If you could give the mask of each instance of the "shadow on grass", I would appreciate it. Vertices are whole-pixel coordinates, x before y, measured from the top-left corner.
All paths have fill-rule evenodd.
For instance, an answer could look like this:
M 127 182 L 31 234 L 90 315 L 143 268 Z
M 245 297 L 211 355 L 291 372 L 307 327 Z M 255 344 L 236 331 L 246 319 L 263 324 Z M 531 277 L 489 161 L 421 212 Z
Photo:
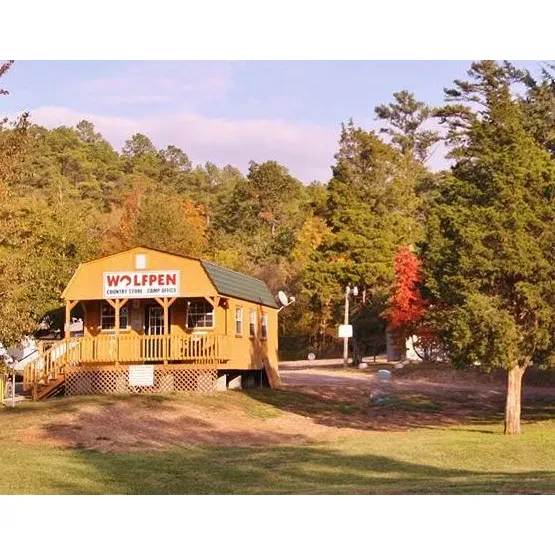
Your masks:
M 370 391 L 359 391 L 348 399 L 334 398 L 326 398 L 321 391 L 311 392 L 286 389 L 280 390 L 249 390 L 244 393 L 251 397 L 274 406 L 285 412 L 290 412 L 310 418 L 315 422 L 328 427 L 383 431 L 399 430 L 454 425 L 462 420 L 443 409 L 443 404 L 418 393 L 396 391 L 381 405 L 370 402 Z
M 501 432 L 497 432 L 492 430 L 479 429 L 465 428 L 456 427 L 458 428 L 453 428 L 453 431 L 457 432 L 474 433 L 485 435 L 497 435 Z
M 152 454 L 102 454 L 97 452 L 72 450 L 73 471 L 69 474 L 58 473 L 55 466 L 48 468 L 51 475 L 48 482 L 53 492 L 69 494 L 96 493 L 153 494 L 499 494 L 524 494 L 555 493 L 555 472 L 528 471 L 522 472 L 489 471 L 481 472 L 412 463 L 374 454 L 349 455 L 335 450 L 308 446 L 227 449 L 209 447 L 181 449 L 169 452 Z
M 360 430 L 381 430 L 385 431 L 448 426 L 465 424 L 476 425 L 488 425 L 503 422 L 505 395 L 503 391 L 489 390 L 481 391 L 455 390 L 443 391 L 416 389 L 406 384 L 398 384 L 390 396 L 382 405 L 370 402 L 371 388 L 354 386 L 337 388 L 331 387 L 288 387 L 278 390 L 248 390 L 244 393 L 252 398 L 269 404 L 283 411 L 297 414 L 313 419 L 316 423 L 337 428 L 348 428 Z M 528 423 L 555 419 L 555 399 L 548 397 L 530 397 L 525 394 L 522 415 L 522 420 Z

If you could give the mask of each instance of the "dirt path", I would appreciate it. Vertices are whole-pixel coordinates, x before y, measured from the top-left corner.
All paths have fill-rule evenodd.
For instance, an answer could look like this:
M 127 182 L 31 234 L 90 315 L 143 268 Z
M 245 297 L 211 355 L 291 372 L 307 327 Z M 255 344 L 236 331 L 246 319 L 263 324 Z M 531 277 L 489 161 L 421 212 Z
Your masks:
M 322 368 L 314 369 L 304 369 L 294 370 L 280 370 L 280 375 L 284 384 L 288 386 L 338 386 L 338 387 L 364 384 L 369 386 L 376 382 L 376 376 L 372 374 L 360 372 L 337 370 L 327 370 Z
M 443 377 L 440 370 L 433 373 L 416 370 L 410 374 L 404 372 L 401 377 L 393 377 L 393 386 L 399 390 L 413 390 L 437 395 L 454 394 L 462 391 L 484 393 L 492 395 L 505 395 L 505 382 L 498 380 L 493 380 L 486 375 L 470 376 L 470 380 L 461 374 L 448 373 Z M 295 387 L 323 387 L 334 386 L 340 388 L 348 388 L 356 386 L 369 387 L 367 388 L 377 387 L 378 381 L 375 370 L 363 371 L 304 367 L 306 368 L 279 370 L 283 382 L 286 386 Z M 526 385 L 523 389 L 524 400 L 532 400 L 538 398 L 555 398 L 555 387 L 550 385 Z

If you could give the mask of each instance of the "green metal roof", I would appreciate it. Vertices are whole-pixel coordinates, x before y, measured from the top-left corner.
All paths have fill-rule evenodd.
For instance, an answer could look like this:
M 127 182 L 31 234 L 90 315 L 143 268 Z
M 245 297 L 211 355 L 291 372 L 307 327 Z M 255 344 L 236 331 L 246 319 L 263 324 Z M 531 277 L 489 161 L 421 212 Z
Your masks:
M 201 263 L 220 295 L 238 298 L 271 307 L 278 308 L 276 301 L 268 287 L 264 282 L 256 278 L 228 269 L 206 261 L 201 261 Z

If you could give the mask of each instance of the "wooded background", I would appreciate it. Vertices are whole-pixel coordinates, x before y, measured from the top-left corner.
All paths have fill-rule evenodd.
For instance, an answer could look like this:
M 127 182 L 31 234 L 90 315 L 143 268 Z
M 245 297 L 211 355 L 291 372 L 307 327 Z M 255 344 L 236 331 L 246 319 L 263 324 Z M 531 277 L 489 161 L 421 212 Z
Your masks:
M 467 363 L 480 359 L 495 367 L 511 365 L 526 351 L 526 358 L 545 359 L 550 351 L 553 322 L 552 258 L 555 133 L 555 85 L 549 64 L 535 77 L 509 64 L 486 61 L 473 63 L 466 81 L 458 81 L 446 90 L 445 106 L 429 107 L 405 90 L 394 94 L 391 103 L 374 108 L 382 127 L 379 132 L 362 129 L 352 120 L 342 125 L 330 182 L 300 183 L 279 161 L 251 161 L 246 175 L 233 166 L 195 165 L 178 145 L 157 146 L 143 133 L 131 136 L 120 153 L 95 130 L 94 122 L 81 121 L 74 127 L 46 128 L 33 124 L 32 114 L 24 114 L 16 121 L 3 121 L 0 132 L 0 341 L 9 345 L 35 330 L 43 315 L 59 307 L 59 295 L 80 262 L 139 244 L 206 259 L 266 280 L 273 292 L 283 289 L 298 300 L 280 314 L 282 358 L 304 358 L 311 350 L 319 356 L 338 355 L 337 326 L 342 320 L 344 286 L 358 286 L 360 293 L 351 303 L 356 357 L 383 352 L 387 325 L 401 337 L 417 332 L 431 343 L 439 343 Z M 449 171 L 431 172 L 425 163 L 440 140 L 447 144 L 453 164 Z M 10 70 L 11 61 L 2 65 L 0 76 Z M 477 329 L 482 330 L 480 343 L 473 340 Z

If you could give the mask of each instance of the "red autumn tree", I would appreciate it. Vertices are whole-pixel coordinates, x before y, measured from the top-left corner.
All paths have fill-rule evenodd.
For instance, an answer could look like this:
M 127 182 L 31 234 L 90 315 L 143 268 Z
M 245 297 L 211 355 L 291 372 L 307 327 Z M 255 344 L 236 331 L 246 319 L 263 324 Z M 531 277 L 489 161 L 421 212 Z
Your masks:
M 421 296 L 419 286 L 421 279 L 421 263 L 409 247 L 404 246 L 399 249 L 395 259 L 395 281 L 391 298 L 385 315 L 389 323 L 389 330 L 401 341 L 414 334 L 418 334 L 420 324 L 426 311 L 426 304 Z

